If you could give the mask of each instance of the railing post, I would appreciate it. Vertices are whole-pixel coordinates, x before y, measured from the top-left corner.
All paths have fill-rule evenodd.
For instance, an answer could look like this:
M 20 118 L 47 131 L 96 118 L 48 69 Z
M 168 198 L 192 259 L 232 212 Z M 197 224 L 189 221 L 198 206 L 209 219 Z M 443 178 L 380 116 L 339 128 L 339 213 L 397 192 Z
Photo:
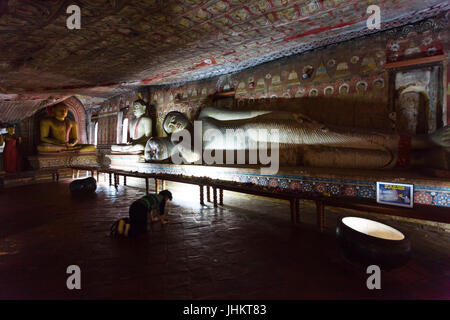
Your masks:
M 213 199 L 214 207 L 217 207 L 217 188 L 213 187 Z
M 319 200 L 316 200 L 316 211 L 317 225 L 318 227 L 320 232 L 322 232 L 324 231 L 325 219 L 324 210 L 324 206 L 323 201 Z
M 290 201 L 290 207 L 291 223 L 295 225 L 297 223 L 296 214 L 296 203 L 295 199 L 292 198 L 288 201 Z
M 204 192 L 203 185 L 199 185 L 200 189 L 200 204 L 203 205 L 204 205 Z
M 206 195 L 206 197 L 208 202 L 211 202 L 210 191 L 210 186 L 208 185 L 206 185 L 206 192 L 207 190 Z

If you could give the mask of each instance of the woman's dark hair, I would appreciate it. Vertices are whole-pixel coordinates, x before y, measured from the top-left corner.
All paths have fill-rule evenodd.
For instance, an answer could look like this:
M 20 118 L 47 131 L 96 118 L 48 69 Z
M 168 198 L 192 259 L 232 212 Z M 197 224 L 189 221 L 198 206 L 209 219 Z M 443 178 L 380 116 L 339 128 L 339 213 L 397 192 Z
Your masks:
M 159 192 L 159 195 L 163 196 L 165 198 L 169 198 L 167 199 L 172 200 L 172 194 L 171 192 L 167 190 L 162 190 L 164 191 Z M 166 201 L 161 201 L 160 206 L 160 215 L 162 215 L 164 214 Z
M 159 195 L 161 195 L 168 198 L 170 200 L 172 200 L 172 193 L 168 190 L 161 190 L 163 191 L 159 192 Z

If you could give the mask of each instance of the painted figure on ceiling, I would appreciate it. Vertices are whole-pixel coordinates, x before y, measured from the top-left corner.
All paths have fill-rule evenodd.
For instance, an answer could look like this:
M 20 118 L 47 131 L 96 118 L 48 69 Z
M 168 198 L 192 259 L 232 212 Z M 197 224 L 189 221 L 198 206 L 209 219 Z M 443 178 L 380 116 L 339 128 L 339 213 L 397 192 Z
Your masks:
M 40 121 L 40 139 L 41 143 L 37 146 L 38 153 L 50 153 L 73 152 L 82 153 L 93 152 L 97 151 L 95 145 L 83 144 L 79 144 L 78 135 L 78 126 L 76 122 L 71 120 L 67 117 L 68 113 L 68 106 L 63 102 L 61 102 L 48 108 L 49 116 Z
M 140 154 L 144 153 L 145 146 L 147 142 L 151 137 L 152 131 L 152 122 L 151 118 L 147 114 L 147 109 L 146 105 L 144 101 L 140 99 L 134 101 L 132 108 L 135 118 L 129 123 L 129 133 L 130 141 L 126 144 L 111 145 L 111 151 L 115 153 L 132 154 Z
M 227 129 L 243 130 L 246 138 L 238 141 L 232 141 L 217 139 L 203 139 L 203 150 L 237 150 L 248 149 L 251 142 L 273 142 L 270 135 L 264 136 L 255 135 L 254 132 L 263 129 L 267 130 L 278 129 L 279 133 L 278 143 L 296 146 L 303 146 L 303 161 L 306 166 L 351 168 L 384 169 L 397 167 L 436 166 L 445 167 L 449 165 L 442 147 L 450 147 L 450 126 L 444 127 L 430 135 L 402 135 L 379 132 L 366 132 L 326 126 L 298 113 L 263 111 L 233 111 L 215 108 L 204 108 L 200 114 L 198 120 L 202 121 L 202 135 L 209 129 L 219 130 L 225 138 Z M 145 152 L 145 159 L 149 161 L 167 159 L 178 151 L 188 162 L 196 161 L 202 156 L 196 151 L 180 149 L 181 144 L 176 145 L 170 141 L 170 137 L 163 138 L 153 138 L 148 141 Z M 169 135 L 184 129 L 192 132 L 193 125 L 181 112 L 171 112 L 166 115 L 163 124 L 164 131 Z M 436 163 L 436 149 L 440 152 L 442 162 Z M 427 157 L 433 153 L 433 160 Z

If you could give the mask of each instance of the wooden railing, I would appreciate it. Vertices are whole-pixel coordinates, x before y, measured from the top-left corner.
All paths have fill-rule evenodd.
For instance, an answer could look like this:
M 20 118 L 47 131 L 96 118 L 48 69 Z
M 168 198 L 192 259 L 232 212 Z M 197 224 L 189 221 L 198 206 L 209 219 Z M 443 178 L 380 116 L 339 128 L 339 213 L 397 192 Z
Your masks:
M 212 188 L 214 208 L 219 205 L 223 205 L 223 190 L 260 196 L 280 199 L 289 201 L 291 221 L 295 225 L 299 219 L 300 213 L 299 204 L 299 200 L 309 200 L 314 201 L 316 205 L 317 225 L 320 231 L 323 231 L 325 223 L 325 207 L 338 207 L 404 217 L 425 220 L 447 223 L 450 223 L 450 208 L 444 207 L 415 204 L 413 208 L 395 207 L 379 204 L 373 199 L 365 199 L 346 197 L 326 197 L 321 194 L 306 192 L 294 193 L 294 192 L 265 188 L 257 185 L 238 183 L 231 181 L 213 179 L 202 177 L 187 176 L 174 174 L 150 173 L 137 172 L 107 168 L 83 166 L 72 166 L 73 174 L 78 170 L 83 170 L 90 171 L 93 177 L 96 171 L 98 181 L 100 171 L 109 175 L 109 181 L 111 185 L 117 186 L 120 182 L 120 176 L 124 176 L 124 185 L 126 185 L 126 177 L 144 178 L 146 185 L 146 192 L 149 193 L 149 179 L 155 179 L 155 191 L 159 192 L 161 185 L 161 190 L 165 189 L 165 181 L 169 181 L 197 185 L 200 187 L 200 204 L 204 206 L 204 186 L 206 190 L 207 201 L 211 201 L 210 197 Z

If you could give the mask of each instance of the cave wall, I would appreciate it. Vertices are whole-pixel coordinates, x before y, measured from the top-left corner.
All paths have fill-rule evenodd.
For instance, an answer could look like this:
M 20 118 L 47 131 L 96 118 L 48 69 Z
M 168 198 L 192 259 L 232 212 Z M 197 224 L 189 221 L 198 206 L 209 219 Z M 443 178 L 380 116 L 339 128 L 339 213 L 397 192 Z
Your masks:
M 224 84 L 235 88 L 235 102 L 230 104 L 230 108 L 241 109 L 261 109 L 300 112 L 318 121 L 331 125 L 371 129 L 394 130 L 394 123 L 390 114 L 395 111 L 393 103 L 395 95 L 390 89 L 393 85 L 390 81 L 389 70 L 385 68 L 386 64 L 425 57 L 441 55 L 448 44 L 448 30 L 442 27 L 448 24 L 444 17 L 436 19 L 323 48 L 271 62 L 224 77 L 218 77 L 202 81 L 192 82 L 179 87 L 151 87 L 151 101 L 156 105 L 157 119 L 156 127 L 158 136 L 165 136 L 161 126 L 165 115 L 170 111 L 176 110 L 187 114 L 190 119 L 195 119 L 202 108 L 216 104 L 211 95 L 223 88 Z
M 203 107 L 220 106 L 235 109 L 260 109 L 299 112 L 328 125 L 388 131 L 395 131 L 395 118 L 392 114 L 395 110 L 395 73 L 399 70 L 386 68 L 386 64 L 429 57 L 447 55 L 443 62 L 436 62 L 443 70 L 441 80 L 444 91 L 439 105 L 442 109 L 440 113 L 442 123 L 446 124 L 448 115 L 445 99 L 450 92 L 447 86 L 449 36 L 447 16 L 441 16 L 414 24 L 340 43 L 270 62 L 232 74 L 171 86 L 151 86 L 115 97 L 104 102 L 99 115 L 99 144 L 109 145 L 117 142 L 117 113 L 136 99 L 139 92 L 150 105 L 156 121 L 153 136 L 164 136 L 162 121 L 167 113 L 175 110 L 186 114 L 189 119 L 195 119 Z M 234 99 L 226 99 L 214 100 L 214 93 L 227 89 L 235 89 Z M 132 119 L 132 111 L 123 115 Z

